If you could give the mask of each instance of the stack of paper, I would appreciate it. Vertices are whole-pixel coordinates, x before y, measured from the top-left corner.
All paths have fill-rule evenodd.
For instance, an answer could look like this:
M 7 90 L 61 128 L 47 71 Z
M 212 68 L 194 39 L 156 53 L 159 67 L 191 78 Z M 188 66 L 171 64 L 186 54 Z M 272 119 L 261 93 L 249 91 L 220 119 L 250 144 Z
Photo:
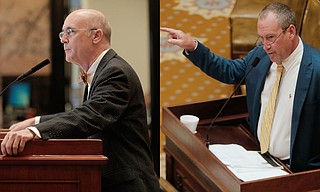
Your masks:
M 283 168 L 283 167 L 279 165 L 277 166 L 273 166 L 266 161 L 257 151 L 248 151 L 240 145 L 235 144 L 221 145 L 219 144 L 209 145 L 209 150 L 237 176 L 240 179 L 244 181 L 249 181 L 266 178 L 271 177 L 284 175 L 288 174 Z

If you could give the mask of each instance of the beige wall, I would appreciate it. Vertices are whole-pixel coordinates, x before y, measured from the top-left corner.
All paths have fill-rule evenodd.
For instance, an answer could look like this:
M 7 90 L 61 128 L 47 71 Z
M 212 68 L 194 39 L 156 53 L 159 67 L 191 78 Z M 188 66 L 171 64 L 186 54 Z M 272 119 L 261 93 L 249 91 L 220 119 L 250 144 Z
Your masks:
M 149 93 L 150 89 L 149 65 L 150 61 L 149 52 L 149 39 L 148 0 L 107 0 L 109 1 L 102 0 L 82 0 L 82 8 L 91 8 L 96 9 L 100 11 L 106 15 L 109 20 L 111 24 L 112 30 L 111 47 L 121 56 L 130 63 L 137 73 L 141 81 L 145 94 Z

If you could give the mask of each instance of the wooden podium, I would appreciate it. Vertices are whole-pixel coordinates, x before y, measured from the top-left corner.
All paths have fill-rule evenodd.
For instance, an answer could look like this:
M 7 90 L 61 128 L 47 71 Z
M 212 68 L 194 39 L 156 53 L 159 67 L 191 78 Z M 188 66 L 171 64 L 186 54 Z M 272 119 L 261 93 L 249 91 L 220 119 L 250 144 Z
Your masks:
M 107 164 L 107 157 L 102 155 L 102 141 L 95 139 L 54 139 L 45 141 L 39 140 L 30 141 L 26 145 L 24 152 L 17 156 L 2 156 L 1 151 L 0 152 L 0 191 L 7 192 L 32 192 L 36 191 L 55 192 L 101 192 L 101 166 Z M 0 143 L 5 134 L 5 130 L 3 128 L 0 132 Z
M 232 98 L 214 124 L 211 128 L 209 128 L 213 118 L 224 104 L 226 99 L 203 102 L 163 108 L 162 132 L 166 135 L 166 143 L 164 149 L 166 153 L 166 179 L 181 192 L 188 191 L 214 191 L 251 192 L 258 192 L 283 191 L 287 192 L 308 191 L 320 191 L 320 170 L 315 170 L 297 173 L 292 173 L 286 166 L 282 164 L 289 173 L 288 175 L 268 178 L 246 182 L 240 180 L 219 160 L 212 154 L 206 146 L 206 139 L 208 134 L 210 144 L 240 144 L 248 150 L 260 150 L 256 141 L 247 129 L 246 119 L 247 115 L 245 96 L 237 96 Z M 179 120 L 179 117 L 185 114 L 197 115 L 200 119 L 196 134 L 192 134 Z

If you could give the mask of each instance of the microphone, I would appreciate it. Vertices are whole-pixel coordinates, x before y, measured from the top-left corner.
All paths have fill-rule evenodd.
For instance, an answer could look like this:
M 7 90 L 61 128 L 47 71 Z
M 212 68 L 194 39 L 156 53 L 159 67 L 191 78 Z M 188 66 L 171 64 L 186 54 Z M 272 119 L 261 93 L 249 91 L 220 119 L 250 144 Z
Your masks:
M 1 91 L 0 96 L 2 96 L 6 89 L 11 86 L 11 85 L 15 83 L 23 80 L 29 76 L 45 66 L 51 62 L 47 59 L 45 60 L 33 67 L 27 72 L 23 74 L 18 77 L 8 85 Z
M 256 65 L 260 62 L 260 58 L 258 58 L 256 57 L 252 63 L 250 68 L 243 77 L 237 85 L 234 90 L 225 102 L 211 122 L 208 128 L 208 132 L 209 131 L 216 120 L 221 113 L 224 109 L 228 103 L 239 87 L 240 87 L 244 80 L 254 67 L 256 67 Z M 207 136 L 205 143 L 208 148 L 210 143 L 208 133 Z
M 22 80 L 26 78 L 30 75 L 34 73 L 45 66 L 51 62 L 47 59 L 43 61 L 37 65 L 33 67 L 27 72 L 19 76 L 15 81 L 16 82 L 22 81 Z

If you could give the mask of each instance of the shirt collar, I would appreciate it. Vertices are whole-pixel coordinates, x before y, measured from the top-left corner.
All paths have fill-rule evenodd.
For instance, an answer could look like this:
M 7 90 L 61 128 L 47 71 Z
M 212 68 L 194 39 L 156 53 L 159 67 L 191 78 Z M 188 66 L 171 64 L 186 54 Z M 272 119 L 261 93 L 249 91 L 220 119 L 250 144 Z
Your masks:
M 290 54 L 288 58 L 283 61 L 282 64 L 284 67 L 286 71 L 290 69 L 288 68 L 291 68 L 297 59 L 302 56 L 303 50 L 303 44 L 300 37 L 299 38 L 299 42 L 297 48 Z
M 99 64 L 103 57 L 109 50 L 108 48 L 107 50 L 103 51 L 96 59 L 92 64 L 88 70 L 87 73 L 88 80 L 87 80 L 89 85 L 91 85 L 93 77 Z

